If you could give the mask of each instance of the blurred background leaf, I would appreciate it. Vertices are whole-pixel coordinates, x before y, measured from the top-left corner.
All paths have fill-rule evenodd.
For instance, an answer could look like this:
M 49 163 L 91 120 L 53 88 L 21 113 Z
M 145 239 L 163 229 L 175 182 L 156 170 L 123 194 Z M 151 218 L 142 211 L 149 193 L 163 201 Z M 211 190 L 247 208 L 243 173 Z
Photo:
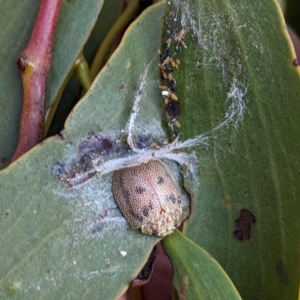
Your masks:
M 286 18 L 287 24 L 291 26 L 293 30 L 297 33 L 298 37 L 300 36 L 300 1 L 296 0 L 286 0 L 285 18 Z
M 26 0 L 21 3 L 18 1 L 2 1 L 1 6 L 3 12 L 5 12 L 0 19 L 1 34 L 0 38 L 2 46 L 0 52 L 1 67 L 0 74 L 0 86 L 1 94 L 0 99 L 1 113 L 0 126 L 1 124 L 0 139 L 1 150 L 0 155 L 0 170 L 8 165 L 11 157 L 14 153 L 18 138 L 19 130 L 19 121 L 22 104 L 22 86 L 21 77 L 17 69 L 16 64 L 17 56 L 25 47 L 29 40 L 39 7 L 40 0 Z M 94 25 L 101 10 L 103 0 L 88 0 L 84 2 L 77 0 L 63 2 L 54 42 L 53 57 L 53 65 L 49 75 L 47 92 L 46 107 L 52 104 L 56 97 L 64 81 L 71 70 L 78 55 L 82 49 Z
M 96 53 L 99 47 L 107 34 L 122 12 L 123 0 L 111 0 L 109 1 L 105 1 L 98 17 L 95 25 L 89 37 L 87 42 L 84 46 L 84 56 L 89 64 L 91 64 Z M 82 89 L 79 83 L 75 74 L 73 74 L 66 86 L 64 90 L 51 124 L 47 136 L 51 136 L 59 133 L 63 128 L 66 119 L 69 114 L 73 108 L 82 96 Z

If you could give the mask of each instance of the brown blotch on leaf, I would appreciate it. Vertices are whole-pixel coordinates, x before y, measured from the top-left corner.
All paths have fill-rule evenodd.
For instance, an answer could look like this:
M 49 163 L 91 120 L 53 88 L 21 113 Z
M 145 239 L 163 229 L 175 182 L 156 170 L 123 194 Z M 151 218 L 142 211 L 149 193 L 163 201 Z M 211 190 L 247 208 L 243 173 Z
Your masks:
M 240 241 L 249 240 L 250 238 L 250 233 L 252 225 L 254 225 L 256 221 L 256 219 L 255 217 L 249 210 L 245 209 L 241 209 L 240 212 L 238 219 L 235 220 L 235 230 L 233 233 L 234 238 L 238 239 Z
M 224 202 L 226 206 L 230 206 L 231 204 L 231 200 L 229 196 L 226 196 L 224 200 Z
M 109 154 L 114 148 L 113 142 L 109 139 L 101 136 L 96 135 L 90 137 L 79 145 L 78 150 L 81 157 L 85 156 L 89 156 L 92 158 L 105 154 Z

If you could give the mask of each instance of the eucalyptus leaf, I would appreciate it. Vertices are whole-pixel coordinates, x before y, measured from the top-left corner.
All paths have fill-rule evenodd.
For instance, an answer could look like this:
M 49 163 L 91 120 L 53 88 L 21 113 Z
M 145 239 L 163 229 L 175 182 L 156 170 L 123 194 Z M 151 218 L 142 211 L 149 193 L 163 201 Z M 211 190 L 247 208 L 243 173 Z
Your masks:
M 131 229 L 116 206 L 112 193 L 112 173 L 91 178 L 80 185 L 70 186 L 67 176 L 76 175 L 89 169 L 95 157 L 104 161 L 132 154 L 123 140 L 128 131 L 127 122 L 132 113 L 133 100 L 141 96 L 140 113 L 134 126 L 134 138 L 138 148 L 167 138 L 161 126 L 163 115 L 158 88 L 158 55 L 163 5 L 152 7 L 131 25 L 118 49 L 99 75 L 87 94 L 74 110 L 67 121 L 65 131 L 59 136 L 50 138 L 27 153 L 0 173 L 0 188 L 1 192 L 0 211 L 0 246 L 1 250 L 0 263 L 0 299 L 6 299 L 12 296 L 17 299 L 114 299 L 122 294 L 144 265 L 154 245 L 160 240 L 156 237 L 144 235 L 139 231 Z M 180 174 L 177 166 L 173 163 L 172 167 L 178 179 Z M 143 90 L 139 88 L 144 79 L 146 83 Z M 190 204 L 184 203 L 187 210 Z
M 22 100 L 23 90 L 21 77 L 17 69 L 16 62 L 18 54 L 25 48 L 30 38 L 31 34 L 40 4 L 39 0 L 33 0 L 18 1 L 15 0 L 11 1 L 1 1 L 1 8 L 3 12 L 0 21 L 1 33 L 0 38 L 2 46 L 0 52 L 1 67 L 0 74 L 0 86 L 1 94 L 0 98 L 1 114 L 0 125 L 1 123 L 0 140 L 1 149 L 0 154 L 0 169 L 7 166 L 15 150 L 17 144 L 19 133 L 19 122 L 22 105 Z M 91 31 L 92 30 L 102 6 L 104 0 L 88 0 L 84 2 L 77 0 L 63 1 L 55 35 L 53 50 L 53 64 L 49 75 L 48 82 L 46 100 L 46 107 L 52 105 L 64 81 L 71 70 Z
M 194 197 L 194 210 L 190 218 L 184 225 L 183 233 L 214 256 L 230 277 L 244 299 L 297 299 L 300 270 L 299 260 L 300 228 L 299 224 L 300 194 L 299 176 L 300 162 L 299 152 L 300 144 L 300 78 L 295 56 L 279 6 L 273 1 L 184 1 L 172 0 L 166 5 L 162 50 L 165 55 L 181 61 L 178 70 L 172 71 L 177 83 L 176 93 L 182 110 L 177 117 L 182 129 L 172 128 L 180 134 L 181 140 L 192 138 L 205 144 L 201 147 L 194 147 L 198 162 L 194 182 L 187 180 L 185 184 Z
M 215 259 L 207 252 L 177 230 L 173 235 L 165 238 L 162 243 L 167 255 L 169 256 L 172 262 L 174 270 L 174 274 L 173 283 L 175 286 L 177 293 L 179 299 L 211 299 L 215 300 L 219 299 L 226 300 L 226 299 L 233 300 L 242 299 L 229 277 Z

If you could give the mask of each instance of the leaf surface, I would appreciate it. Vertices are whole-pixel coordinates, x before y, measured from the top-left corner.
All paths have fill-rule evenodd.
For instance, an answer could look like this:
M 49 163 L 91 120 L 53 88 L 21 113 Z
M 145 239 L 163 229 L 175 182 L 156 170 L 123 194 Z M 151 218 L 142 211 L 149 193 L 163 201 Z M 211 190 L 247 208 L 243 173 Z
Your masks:
M 185 223 L 183 233 L 214 256 L 228 274 L 244 299 L 296 299 L 299 280 L 299 248 L 300 238 L 299 215 L 300 121 L 299 117 L 300 101 L 300 89 L 299 68 L 295 66 L 295 55 L 279 8 L 274 1 L 181 1 L 173 0 L 166 7 L 164 37 L 165 41 L 171 37 L 172 41 L 168 56 L 180 59 L 179 71 L 174 70 L 173 75 L 177 82 L 176 94 L 181 105 L 181 112 L 178 117 L 181 127 L 179 131 L 181 140 L 198 136 L 197 141 L 204 144 L 194 148 L 197 154 L 197 168 L 196 179 L 187 183 L 188 188 L 194 195 L 194 211 L 189 221 Z M 188 30 L 184 37 L 187 49 L 173 40 L 181 29 Z
M 221 299 L 238 300 L 242 299 L 228 276 L 214 258 L 207 252 L 177 230 L 173 235 L 165 238 L 162 243 L 167 254 L 170 258 L 172 262 L 174 270 L 174 275 L 173 282 L 178 289 L 177 291 L 179 299 Z

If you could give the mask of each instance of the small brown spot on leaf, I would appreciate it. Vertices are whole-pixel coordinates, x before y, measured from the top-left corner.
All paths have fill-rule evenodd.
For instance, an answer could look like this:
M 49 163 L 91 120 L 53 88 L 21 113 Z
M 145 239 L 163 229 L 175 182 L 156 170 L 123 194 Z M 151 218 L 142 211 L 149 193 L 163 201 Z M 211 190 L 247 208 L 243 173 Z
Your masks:
M 231 200 L 229 196 L 226 196 L 224 200 L 224 202 L 226 206 L 230 206 L 231 204 Z
M 159 185 L 164 183 L 164 181 L 163 177 L 159 176 L 158 179 L 157 184 L 159 184 Z
M 249 210 L 245 209 L 241 209 L 240 212 L 238 219 L 235 220 L 235 230 L 233 233 L 234 238 L 235 238 L 241 241 L 248 240 L 250 239 L 250 233 L 252 225 L 254 225 L 256 221 L 256 219 L 255 217 Z

